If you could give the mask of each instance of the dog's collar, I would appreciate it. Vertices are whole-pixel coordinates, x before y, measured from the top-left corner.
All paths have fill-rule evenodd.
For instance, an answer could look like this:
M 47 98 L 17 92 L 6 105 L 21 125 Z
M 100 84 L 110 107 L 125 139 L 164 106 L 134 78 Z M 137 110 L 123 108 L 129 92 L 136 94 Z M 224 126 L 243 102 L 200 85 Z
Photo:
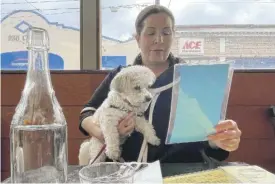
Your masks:
M 133 105 L 129 102 L 131 101 L 129 101 L 122 96 L 122 94 L 116 91 L 116 92 L 123 100 L 127 105 L 133 108 L 137 108 L 138 106 Z
M 128 113 L 132 112 L 128 110 L 127 109 L 118 107 L 114 105 L 110 105 L 110 108 L 118 109 L 124 111 Z M 144 116 L 144 113 L 140 113 L 136 114 L 136 116 L 140 117 Z
M 130 107 L 137 108 L 139 106 L 135 106 L 130 103 L 127 99 L 123 99 L 123 101 L 129 105 Z

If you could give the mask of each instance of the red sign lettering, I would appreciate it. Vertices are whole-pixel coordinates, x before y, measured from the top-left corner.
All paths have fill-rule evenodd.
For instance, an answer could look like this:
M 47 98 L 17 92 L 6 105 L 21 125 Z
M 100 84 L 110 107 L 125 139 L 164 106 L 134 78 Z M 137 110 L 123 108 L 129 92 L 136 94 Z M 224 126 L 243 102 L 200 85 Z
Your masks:
M 184 50 L 195 49 L 201 49 L 201 41 L 186 41 L 184 44 L 183 48 Z

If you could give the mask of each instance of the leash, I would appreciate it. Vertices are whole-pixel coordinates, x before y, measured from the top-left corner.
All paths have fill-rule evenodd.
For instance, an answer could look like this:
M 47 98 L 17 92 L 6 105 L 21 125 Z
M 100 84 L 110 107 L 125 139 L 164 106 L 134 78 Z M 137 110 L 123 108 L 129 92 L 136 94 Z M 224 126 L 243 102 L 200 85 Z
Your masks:
M 153 99 L 150 106 L 149 119 L 149 123 L 152 124 L 153 112 L 156 102 L 161 92 L 169 89 L 170 88 L 171 88 L 180 81 L 179 79 L 174 82 L 172 82 L 164 86 L 158 88 L 152 89 L 152 92 L 156 95 L 153 95 Z M 142 145 L 140 151 L 137 161 L 138 162 L 147 162 L 148 151 L 148 147 L 147 140 L 145 139 L 143 139 Z M 99 152 L 94 159 L 89 163 L 92 164 L 93 164 L 100 155 L 105 151 L 106 145 L 107 144 L 104 144 Z M 118 108 L 115 106 L 111 106 L 111 108 Z
M 176 84 L 180 82 L 180 79 L 177 79 L 177 80 L 170 83 L 164 86 L 157 88 L 151 89 L 151 93 L 155 94 L 153 96 L 153 98 L 150 106 L 149 117 L 149 124 L 152 124 L 153 118 L 153 111 L 158 98 L 161 92 L 165 91 L 171 88 Z M 137 162 L 147 162 L 148 150 L 148 146 L 147 141 L 144 137 L 141 147 L 140 152 L 138 157 Z
M 92 165 L 99 157 L 100 156 L 103 154 L 106 148 L 106 144 L 104 144 L 101 149 L 93 160 L 89 162 L 91 163 L 88 163 Z M 124 162 L 126 161 L 122 158 L 120 158 L 119 160 L 120 162 Z
M 95 159 L 99 159 L 97 158 L 102 155 L 105 150 L 106 146 L 106 144 L 104 144 L 96 156 L 90 163 L 91 165 L 97 160 Z

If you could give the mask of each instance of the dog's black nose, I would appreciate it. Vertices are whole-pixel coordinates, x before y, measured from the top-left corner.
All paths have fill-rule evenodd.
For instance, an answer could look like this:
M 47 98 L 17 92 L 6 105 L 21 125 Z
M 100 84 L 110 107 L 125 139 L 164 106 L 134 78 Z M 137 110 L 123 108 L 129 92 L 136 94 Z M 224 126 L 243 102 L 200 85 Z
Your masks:
M 151 101 L 151 97 L 150 96 L 146 96 L 145 99 L 146 103 L 147 102 Z

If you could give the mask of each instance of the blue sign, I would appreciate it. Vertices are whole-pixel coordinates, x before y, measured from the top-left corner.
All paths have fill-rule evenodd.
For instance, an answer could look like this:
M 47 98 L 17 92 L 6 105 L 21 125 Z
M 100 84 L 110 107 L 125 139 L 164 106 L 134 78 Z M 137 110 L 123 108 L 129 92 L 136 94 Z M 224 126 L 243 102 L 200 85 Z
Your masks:
M 13 52 L 1 53 L 1 70 L 27 70 L 28 68 L 28 51 L 19 51 L 17 52 Z M 50 53 L 49 54 L 49 69 L 52 70 L 64 70 L 64 62 L 62 58 L 58 55 Z
M 122 66 L 126 66 L 126 56 L 102 56 L 102 68 L 107 69 L 112 69 L 117 67 L 121 65 Z

